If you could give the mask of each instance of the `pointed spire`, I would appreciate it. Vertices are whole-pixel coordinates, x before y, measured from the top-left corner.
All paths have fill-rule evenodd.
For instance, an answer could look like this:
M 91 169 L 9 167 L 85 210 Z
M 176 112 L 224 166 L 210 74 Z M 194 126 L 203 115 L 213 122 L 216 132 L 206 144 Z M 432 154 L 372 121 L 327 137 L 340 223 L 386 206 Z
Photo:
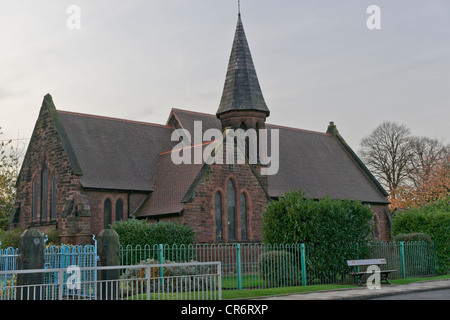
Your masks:
M 232 111 L 246 110 L 247 111 L 257 111 L 264 112 L 268 116 L 270 112 L 266 104 L 261 90 L 256 72 L 242 23 L 240 11 L 239 11 L 236 31 L 229 63 L 223 92 L 219 108 L 217 112 L 217 116 Z

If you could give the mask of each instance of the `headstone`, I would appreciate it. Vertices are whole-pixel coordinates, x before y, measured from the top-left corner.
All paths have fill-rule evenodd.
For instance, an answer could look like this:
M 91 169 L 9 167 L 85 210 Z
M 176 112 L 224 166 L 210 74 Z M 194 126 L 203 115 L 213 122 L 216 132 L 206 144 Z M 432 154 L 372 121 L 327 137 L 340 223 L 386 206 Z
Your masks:
M 106 229 L 101 231 L 98 237 L 98 253 L 100 260 L 100 266 L 120 266 L 120 247 L 119 236 L 115 230 L 111 229 Z M 98 290 L 100 299 L 105 300 L 115 300 L 119 299 L 118 294 L 118 284 L 116 280 L 118 280 L 120 276 L 120 268 L 109 270 L 101 270 L 98 276 L 99 282 L 99 286 Z
M 18 269 L 23 270 L 44 269 L 45 254 L 44 247 L 45 247 L 44 238 L 41 232 L 37 230 L 29 230 L 24 231 L 20 237 L 19 242 L 19 251 L 20 255 L 18 259 Z M 28 286 L 28 288 L 20 289 L 18 291 L 18 298 L 21 300 L 41 300 L 41 290 L 44 283 L 44 273 L 27 273 L 23 274 L 18 274 L 17 281 L 18 286 Z

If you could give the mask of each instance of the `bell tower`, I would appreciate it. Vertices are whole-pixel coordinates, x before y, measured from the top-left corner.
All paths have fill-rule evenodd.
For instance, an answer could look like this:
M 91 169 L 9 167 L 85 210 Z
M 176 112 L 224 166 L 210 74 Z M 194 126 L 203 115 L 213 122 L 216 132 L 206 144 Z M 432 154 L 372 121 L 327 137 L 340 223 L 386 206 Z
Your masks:
M 241 128 L 246 130 L 251 129 L 264 129 L 266 118 L 271 114 L 265 102 L 260 86 L 244 30 L 240 13 L 239 11 L 237 25 L 230 58 L 222 96 L 220 104 L 216 114 L 217 118 L 222 122 L 222 130 L 228 127 L 235 129 Z

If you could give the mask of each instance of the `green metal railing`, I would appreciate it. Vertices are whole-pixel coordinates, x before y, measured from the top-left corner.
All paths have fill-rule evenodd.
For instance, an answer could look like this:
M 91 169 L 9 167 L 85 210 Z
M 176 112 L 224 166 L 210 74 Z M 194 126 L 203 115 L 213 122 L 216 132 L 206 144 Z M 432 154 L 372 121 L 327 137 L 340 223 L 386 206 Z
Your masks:
M 149 263 L 188 262 L 192 261 L 201 262 L 211 262 L 220 261 L 222 265 L 222 289 L 245 289 L 302 286 L 316 284 L 335 284 L 352 283 L 345 260 L 385 258 L 388 263 L 380 268 L 398 270 L 389 278 L 419 277 L 437 275 L 434 246 L 425 242 L 375 242 L 365 246 L 351 245 L 347 257 L 343 257 L 334 264 L 323 265 L 318 262 L 320 255 L 315 253 L 324 248 L 316 248 L 307 244 L 294 244 L 276 245 L 248 243 L 214 244 L 177 245 L 131 246 L 121 247 L 121 255 L 122 265 L 133 265 L 145 262 Z M 159 268 L 159 274 L 163 274 L 163 268 Z

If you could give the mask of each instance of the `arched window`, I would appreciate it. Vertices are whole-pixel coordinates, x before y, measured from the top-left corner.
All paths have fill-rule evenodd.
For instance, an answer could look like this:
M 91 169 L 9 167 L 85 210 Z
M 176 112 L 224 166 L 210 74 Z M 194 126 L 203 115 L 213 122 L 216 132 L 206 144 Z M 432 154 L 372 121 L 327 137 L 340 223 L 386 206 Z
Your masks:
M 378 239 L 378 220 L 376 215 L 373 215 L 372 224 L 372 229 L 373 237 L 376 239 Z
M 116 221 L 122 221 L 123 219 L 123 201 L 120 199 L 118 199 L 116 203 Z
M 241 239 L 243 240 L 247 240 L 247 208 L 246 197 L 244 193 L 242 193 L 240 197 L 240 204 L 241 232 Z
M 216 240 L 223 240 L 222 229 L 222 197 L 219 191 L 215 195 L 215 214 L 216 234 Z
M 57 175 L 53 174 L 51 188 L 51 214 L 50 218 L 51 220 L 55 220 L 56 218 L 56 190 L 57 192 L 56 176 Z
M 41 221 L 46 221 L 47 217 L 47 211 L 48 207 L 47 205 L 48 200 L 47 200 L 48 180 L 47 167 L 44 167 L 42 171 L 41 178 Z
M 235 223 L 235 190 L 234 185 L 231 179 L 228 180 L 227 189 L 227 202 L 228 224 L 228 240 L 236 240 Z
M 112 206 L 111 201 L 109 198 L 105 200 L 104 205 L 104 228 L 107 229 L 108 227 L 112 222 Z
M 37 221 L 38 211 L 38 183 L 37 178 L 34 178 L 33 184 L 33 188 L 32 197 L 33 197 L 32 202 L 32 221 Z

